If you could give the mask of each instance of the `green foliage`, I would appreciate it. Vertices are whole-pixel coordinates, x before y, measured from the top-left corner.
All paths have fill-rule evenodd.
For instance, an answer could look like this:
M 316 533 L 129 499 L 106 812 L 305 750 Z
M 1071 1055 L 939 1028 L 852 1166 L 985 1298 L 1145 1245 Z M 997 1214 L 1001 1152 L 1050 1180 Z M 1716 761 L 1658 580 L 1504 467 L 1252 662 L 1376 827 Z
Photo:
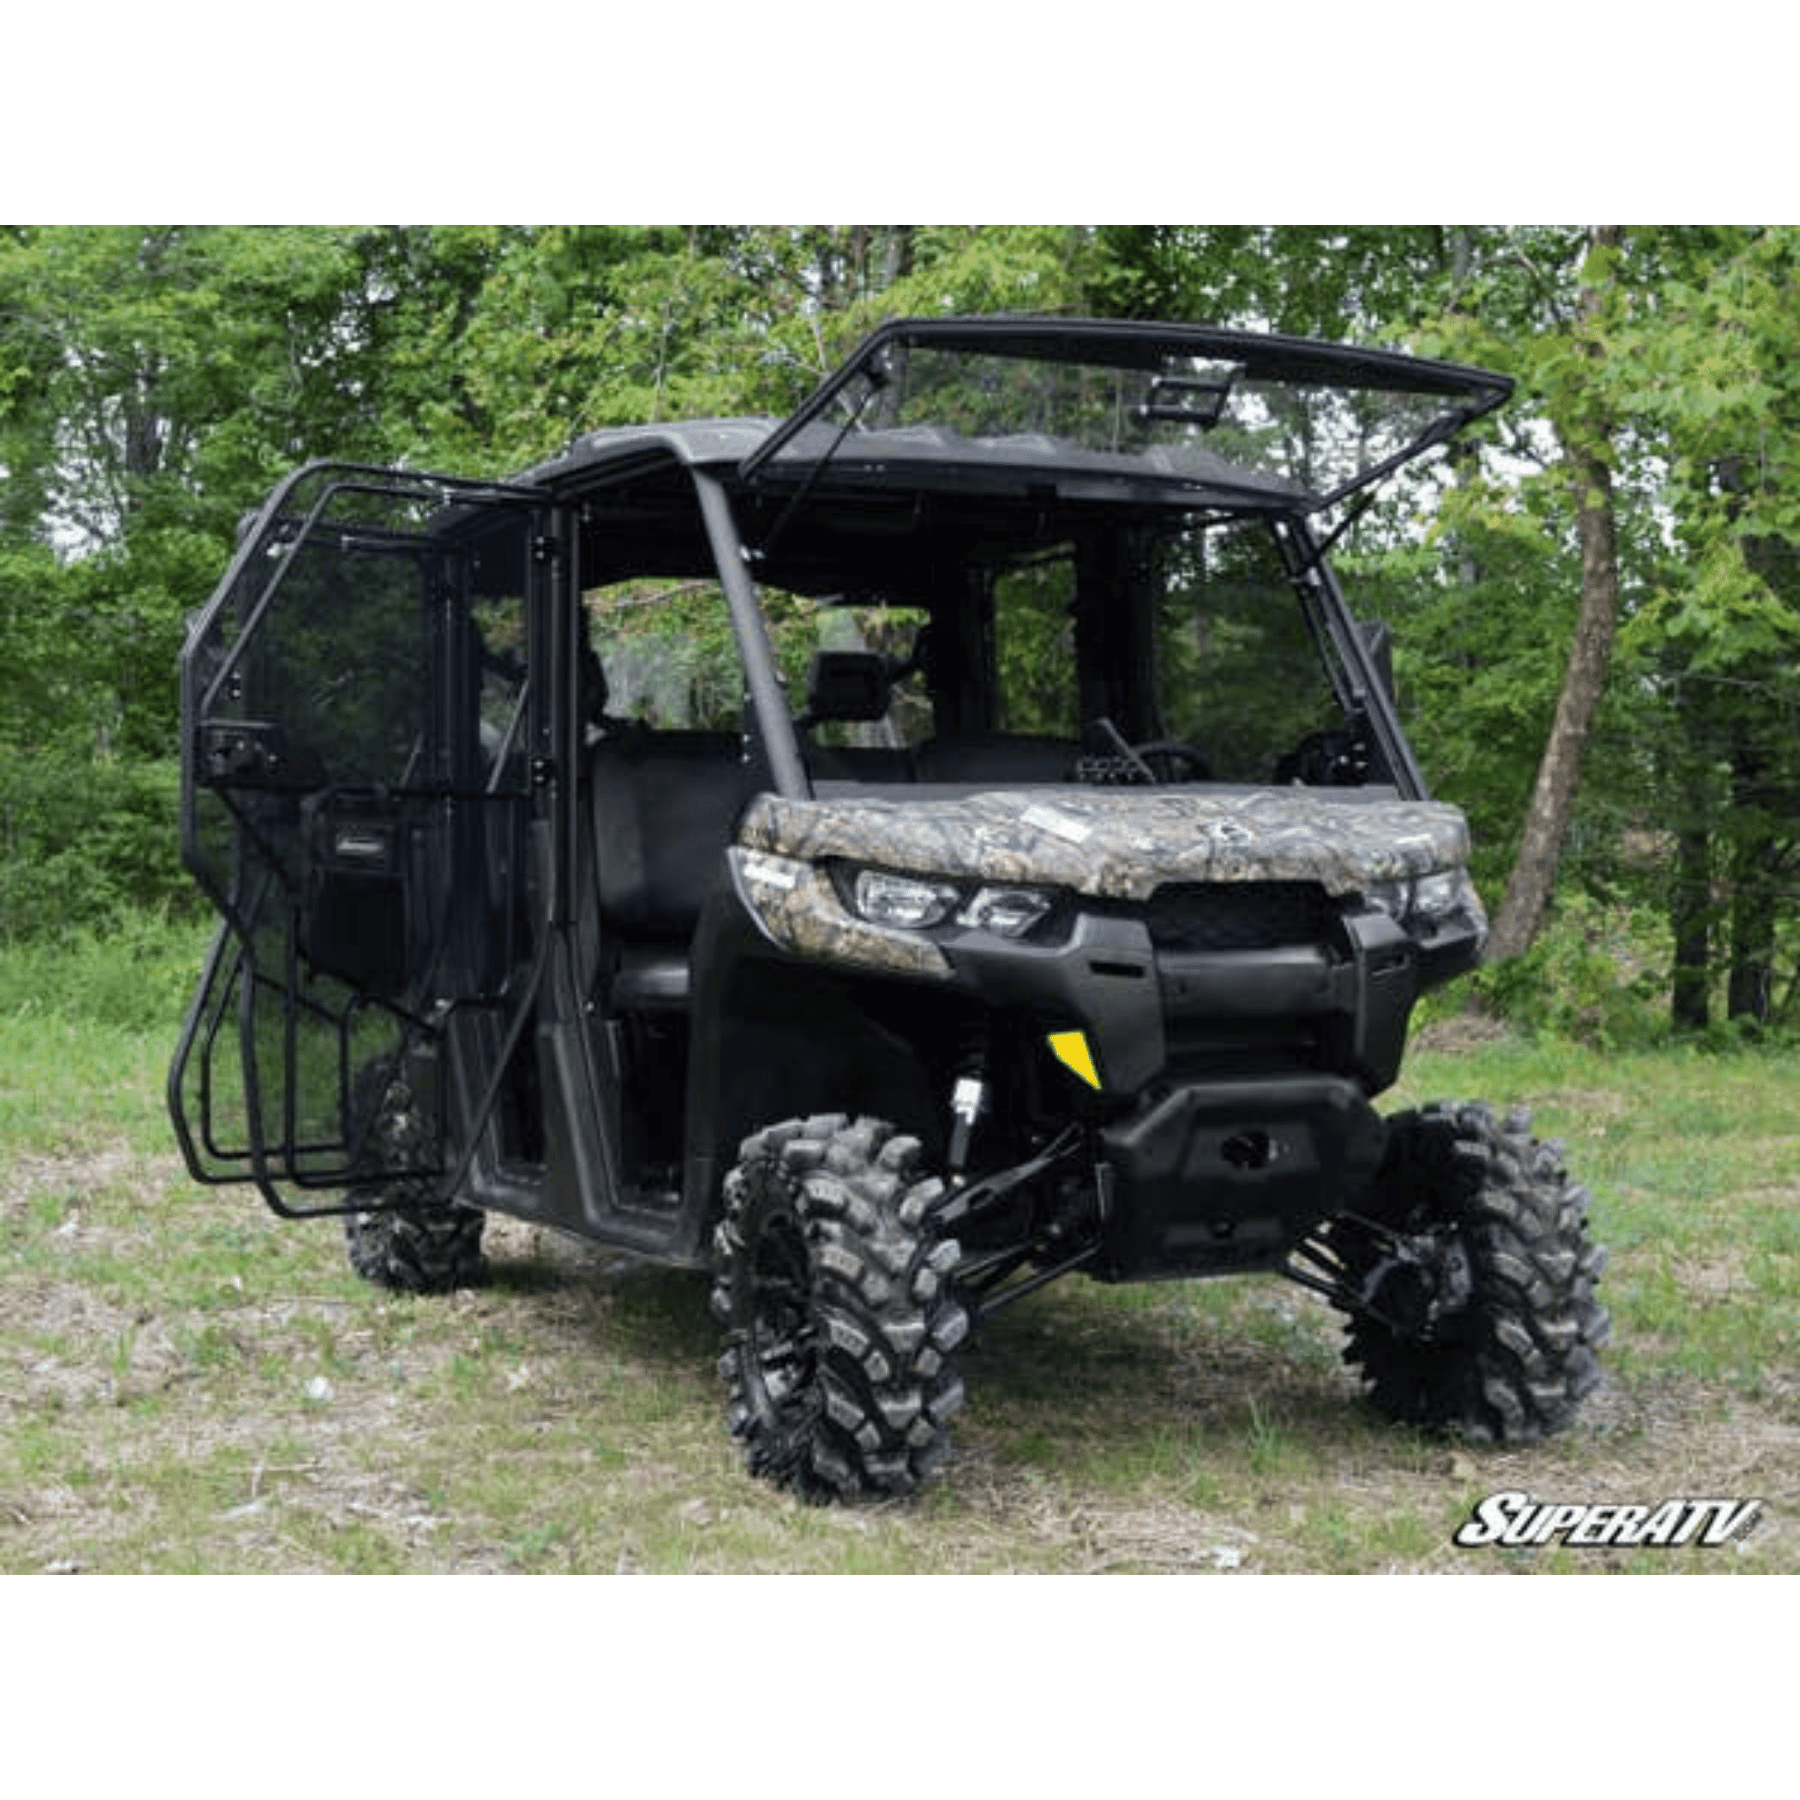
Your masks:
M 0 741 L 29 742 L 59 721 L 73 673 L 66 656 L 60 654 L 46 600 L 61 580 L 61 570 L 52 548 L 23 533 L 0 539 Z M 7 492 L 7 483 L 0 480 L 0 496 Z
M 106 930 L 142 910 L 193 912 L 194 890 L 179 865 L 177 823 L 178 770 L 171 763 L 101 758 L 62 742 L 35 754 L 0 748 L 0 942 L 54 940 Z
M 728 610 L 716 584 L 704 582 L 677 585 L 631 584 L 608 590 L 591 603 L 592 640 L 610 684 L 609 712 L 660 728 L 732 729 L 741 718 L 743 705 L 742 666 L 731 637 Z
M 155 1034 L 170 1043 L 189 1002 L 212 928 L 211 921 L 179 920 L 146 911 L 121 910 L 102 930 L 68 930 L 55 939 L 0 940 L 0 1016 L 18 1022 L 53 1019 L 68 1024 L 89 1024 L 114 1030 Z
M 1604 907 L 1578 893 L 1565 898 L 1532 948 L 1520 957 L 1479 970 L 1470 980 L 1470 988 L 1485 1010 L 1529 1036 L 1575 1043 L 1599 1050 L 1643 1049 L 1668 1041 L 1667 966 L 1660 921 L 1647 911 Z
M 1178 319 L 1230 325 L 1258 325 L 1294 334 L 1375 342 L 1400 340 L 1427 313 L 1458 265 L 1458 228 L 1436 227 L 1116 226 L 1098 230 L 1084 270 L 1085 286 L 1098 311 L 1119 316 Z
M 396 332 L 386 379 L 408 398 L 413 433 L 402 448 L 417 462 L 499 475 L 552 454 L 573 437 L 605 426 L 688 417 L 789 411 L 877 319 L 901 312 L 1072 310 L 1091 238 L 1069 227 L 588 227 L 416 229 L 388 248 L 388 264 L 405 263 L 412 289 L 395 302 L 407 327 Z
M 1404 718 L 1432 787 L 1461 806 L 1471 819 L 1478 882 L 1497 899 L 1515 851 L 1538 757 L 1555 708 L 1562 663 L 1545 647 L 1566 643 L 1573 627 L 1579 576 L 1567 538 L 1543 513 L 1543 488 L 1520 489 L 1503 501 L 1485 484 L 1470 483 L 1448 493 L 1435 529 L 1409 546 L 1348 553 L 1339 568 L 1354 611 L 1392 626 L 1396 685 Z

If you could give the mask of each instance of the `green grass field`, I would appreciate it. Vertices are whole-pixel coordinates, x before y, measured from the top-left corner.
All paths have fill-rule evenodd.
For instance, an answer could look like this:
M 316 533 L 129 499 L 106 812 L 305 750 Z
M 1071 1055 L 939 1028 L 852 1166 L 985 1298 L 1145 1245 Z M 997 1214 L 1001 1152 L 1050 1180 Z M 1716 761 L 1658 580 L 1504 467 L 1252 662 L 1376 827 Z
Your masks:
M 1272 1279 L 1118 1289 L 1069 1280 L 996 1319 L 967 1350 L 968 1401 L 948 1475 L 911 1504 L 810 1510 L 746 1477 L 727 1434 L 703 1285 L 505 1220 L 490 1224 L 491 1284 L 445 1301 L 388 1296 L 353 1277 L 334 1222 L 279 1222 L 250 1192 L 196 1188 L 181 1168 L 163 1112 L 162 1081 L 200 941 L 168 930 L 82 959 L 0 951 L 0 1571 L 181 1572 L 1279 1573 L 1580 1571 L 1794 1572 L 1800 1563 L 1800 1119 L 1791 1059 L 1777 1053 L 1608 1055 L 1505 1038 L 1416 1054 L 1394 1105 L 1440 1096 L 1526 1102 L 1593 1191 L 1594 1233 L 1613 1253 L 1602 1293 L 1614 1316 L 1607 1382 L 1571 1433 L 1533 1451 L 1486 1452 L 1397 1430 L 1367 1412 L 1339 1358 L 1336 1318 L 1310 1294 Z M 1505 1489 L 1578 1503 L 1728 1495 L 1764 1503 L 1759 1528 L 1728 1546 L 1669 1550 L 1456 1548 L 1451 1536 L 1481 1498 Z

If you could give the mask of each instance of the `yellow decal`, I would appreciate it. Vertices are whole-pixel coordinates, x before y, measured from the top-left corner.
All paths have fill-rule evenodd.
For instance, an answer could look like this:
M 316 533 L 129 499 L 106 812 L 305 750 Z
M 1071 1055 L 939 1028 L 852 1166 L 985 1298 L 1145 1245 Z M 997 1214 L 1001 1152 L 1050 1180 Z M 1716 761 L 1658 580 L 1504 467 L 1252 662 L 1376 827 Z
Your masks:
M 1055 1056 L 1091 1087 L 1099 1091 L 1102 1086 L 1093 1057 L 1083 1033 L 1079 1029 L 1049 1034 L 1048 1043 Z

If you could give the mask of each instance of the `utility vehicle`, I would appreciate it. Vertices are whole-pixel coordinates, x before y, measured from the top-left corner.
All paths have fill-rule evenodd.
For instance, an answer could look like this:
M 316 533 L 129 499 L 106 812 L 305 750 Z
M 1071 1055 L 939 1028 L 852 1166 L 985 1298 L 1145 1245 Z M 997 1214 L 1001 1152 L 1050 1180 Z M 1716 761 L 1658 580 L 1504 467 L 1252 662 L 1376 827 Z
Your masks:
M 1073 1272 L 1107 1283 L 1278 1272 L 1329 1297 L 1374 1403 L 1398 1419 L 1512 1444 L 1564 1426 L 1594 1384 L 1606 1325 L 1583 1189 L 1522 1116 L 1459 1104 L 1382 1116 L 1418 998 L 1476 963 L 1485 931 L 1462 814 L 1431 797 L 1397 715 L 1386 628 L 1348 606 L 1327 552 L 1395 477 L 1422 503 L 1419 457 L 1506 399 L 1508 379 L 1461 366 L 1306 340 L 1176 325 L 1026 317 L 890 322 L 789 416 L 602 429 L 507 482 L 323 464 L 297 470 L 256 515 L 183 649 L 183 855 L 223 918 L 170 1073 L 172 1118 L 196 1177 L 251 1182 L 282 1215 L 342 1214 L 353 1266 L 379 1284 L 438 1291 L 479 1276 L 486 1212 L 534 1221 L 711 1279 L 731 1428 L 753 1470 L 811 1500 L 905 1494 L 946 1462 L 964 1338 L 996 1311 Z

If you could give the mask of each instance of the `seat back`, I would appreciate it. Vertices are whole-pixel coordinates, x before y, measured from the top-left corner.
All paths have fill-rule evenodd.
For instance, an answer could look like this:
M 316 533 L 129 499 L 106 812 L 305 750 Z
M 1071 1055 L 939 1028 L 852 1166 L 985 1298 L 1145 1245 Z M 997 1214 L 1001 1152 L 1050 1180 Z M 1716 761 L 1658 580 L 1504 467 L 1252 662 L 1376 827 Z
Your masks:
M 675 731 L 632 733 L 601 742 L 591 755 L 589 778 L 599 910 L 603 923 L 626 935 L 684 940 L 691 936 L 703 906 L 721 878 L 724 849 L 732 839 L 741 812 L 760 784 L 742 758 L 741 741 L 735 734 Z
M 995 733 L 955 738 L 935 738 L 920 746 L 916 756 L 919 780 L 930 783 L 1022 783 L 1061 782 L 1070 778 L 1081 751 L 1078 743 L 1049 736 Z

